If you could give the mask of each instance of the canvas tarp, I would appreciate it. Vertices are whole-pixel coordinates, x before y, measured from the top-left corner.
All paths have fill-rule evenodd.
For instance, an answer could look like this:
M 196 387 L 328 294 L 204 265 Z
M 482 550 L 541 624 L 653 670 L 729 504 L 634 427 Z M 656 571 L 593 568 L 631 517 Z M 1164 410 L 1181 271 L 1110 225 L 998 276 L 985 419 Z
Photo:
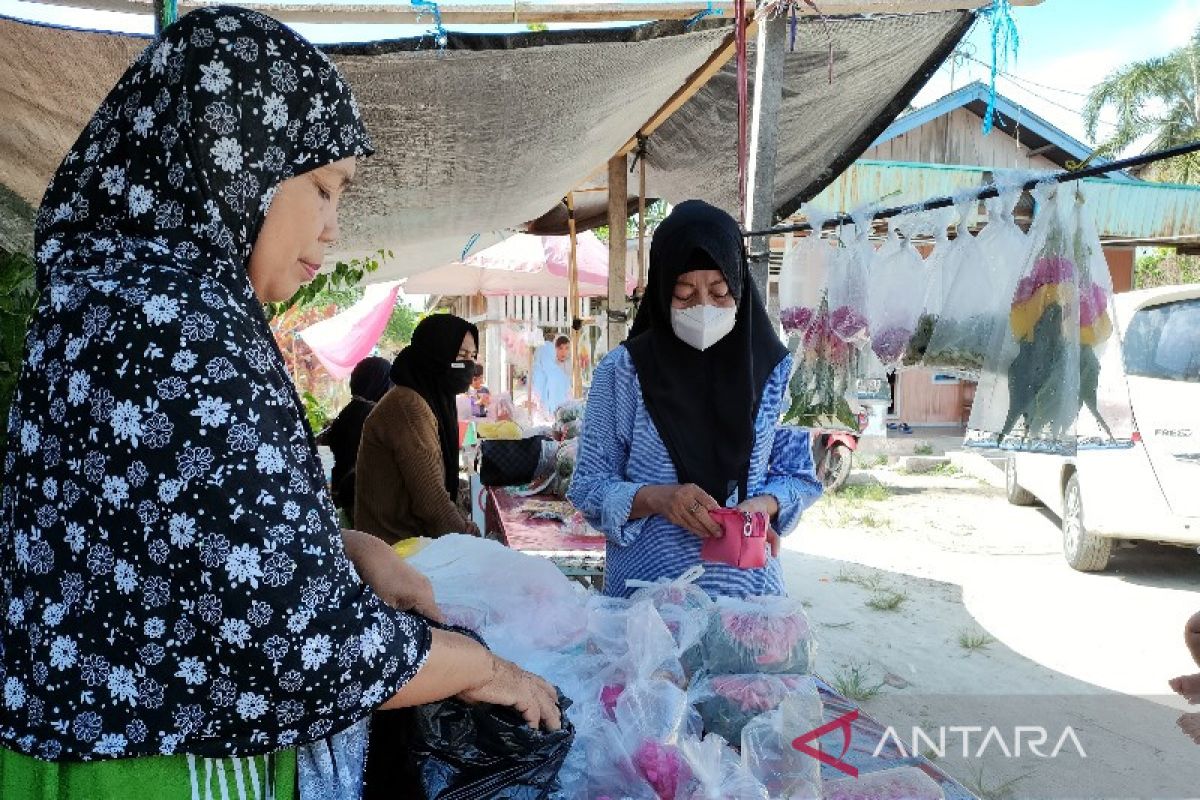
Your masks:
M 324 47 L 353 85 L 379 151 L 363 164 L 355 190 L 345 199 L 339 257 L 391 249 L 395 254 L 372 279 L 382 281 L 404 277 L 456 260 L 473 234 L 518 229 L 553 208 L 564 194 L 596 173 L 729 37 L 729 24 L 705 20 L 691 27 L 676 21 L 632 27 L 503 35 L 453 34 L 445 51 L 415 40 Z M 917 91 L 925 75 L 958 41 L 972 17 L 967 11 L 908 16 L 835 19 L 835 84 L 825 85 L 823 27 L 804 21 L 795 53 L 788 55 L 788 80 L 780 134 L 778 202 L 817 192 L 881 130 Z M 7 117 L 0 129 L 0 182 L 34 207 L 60 159 L 120 74 L 147 42 L 138 37 L 46 27 L 0 18 L 0 103 Z M 649 194 L 673 201 L 699 196 L 727 207 L 736 193 L 735 97 L 730 66 L 651 138 Z

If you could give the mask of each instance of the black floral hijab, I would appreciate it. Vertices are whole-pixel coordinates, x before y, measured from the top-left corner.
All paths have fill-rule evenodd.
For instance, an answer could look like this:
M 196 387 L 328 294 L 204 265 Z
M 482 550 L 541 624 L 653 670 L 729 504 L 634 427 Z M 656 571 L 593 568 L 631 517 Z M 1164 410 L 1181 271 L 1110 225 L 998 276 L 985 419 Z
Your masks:
M 372 149 L 349 88 L 324 56 L 295 33 L 266 16 L 229 7 L 192 11 L 147 49 L 112 91 L 56 172 L 37 218 L 38 280 L 42 295 L 29 332 L 26 357 L 11 414 L 0 511 L 0 681 L 4 696 L 0 743 L 49 761 L 184 753 L 214 756 L 262 754 L 324 737 L 361 719 L 415 674 L 429 650 L 427 623 L 387 607 L 362 584 L 346 556 L 303 410 L 246 275 L 247 258 L 279 182 L 344 157 L 368 155 Z

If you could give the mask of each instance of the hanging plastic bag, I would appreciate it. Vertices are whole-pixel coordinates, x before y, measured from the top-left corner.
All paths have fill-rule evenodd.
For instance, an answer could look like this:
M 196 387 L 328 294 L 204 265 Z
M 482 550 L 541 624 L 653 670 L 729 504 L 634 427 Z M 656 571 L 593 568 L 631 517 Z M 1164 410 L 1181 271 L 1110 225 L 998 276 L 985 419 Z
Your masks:
M 900 366 L 907 347 L 913 336 L 926 294 L 927 276 L 923 260 L 910 241 L 900 239 L 900 229 L 905 226 L 905 220 L 890 225 L 887 242 L 878 251 L 869 272 L 870 288 L 868 299 L 868 317 L 871 334 L 871 348 L 886 368 L 894 369 Z
M 942 800 L 946 796 L 938 783 L 917 767 L 901 767 L 876 772 L 861 774 L 856 778 L 846 778 L 828 781 L 824 785 L 824 800 Z
M 902 364 L 907 367 L 922 366 L 934 330 L 944 310 L 948 293 L 958 268 L 955 252 L 958 248 L 959 240 L 951 241 L 948 235 L 948 228 L 956 213 L 948 208 L 928 212 L 911 226 L 910 235 L 918 231 L 932 235 L 934 242 L 932 249 L 925 261 L 926 288 L 921 310 L 917 319 L 913 335 L 905 349 Z
M 1075 452 L 1075 421 L 1080 407 L 1080 351 L 1079 266 L 1075 263 L 1078 217 L 1073 211 L 1074 193 L 1055 184 L 1040 184 L 1034 191 L 1038 214 L 1030 234 L 1030 248 L 1010 303 L 1007 326 L 995 336 L 979 384 L 970 423 L 968 444 L 1069 454 Z
M 815 699 L 820 709 L 819 696 L 815 682 L 810 676 L 753 673 L 737 675 L 707 675 L 695 681 L 689 689 L 689 696 L 701 715 L 705 733 L 716 733 L 730 742 L 741 742 L 744 728 L 759 715 L 775 710 L 791 695 L 804 695 Z
M 680 742 L 679 750 L 691 772 L 691 778 L 677 795 L 677 800 L 768 800 L 766 789 L 750 773 L 742 763 L 740 757 L 720 735 L 710 734 L 701 739 L 689 736 Z
M 1090 424 L 1079 433 L 1093 434 L 1096 427 L 1109 442 L 1113 439 L 1113 428 L 1102 411 L 1099 400 L 1099 392 L 1102 358 L 1113 333 L 1113 320 L 1115 313 L 1112 307 L 1113 288 L 1110 273 L 1092 217 L 1086 205 L 1083 187 L 1075 185 L 1073 213 L 1075 220 L 1074 256 L 1079 272 L 1080 375 L 1079 386 L 1081 407 L 1090 413 Z M 1127 392 L 1117 403 L 1121 413 L 1116 416 L 1122 421 L 1126 418 L 1123 412 L 1128 405 Z
M 1004 320 L 996 299 L 1004 295 L 1006 283 L 997 268 L 1000 262 L 989 257 L 968 229 L 973 202 L 959 205 L 960 219 L 946 266 L 952 277 L 947 287 L 943 307 L 929 339 L 923 361 L 924 366 L 964 377 L 976 377 L 983 366 L 983 360 L 998 324 Z
M 552 426 L 552 431 L 555 439 L 562 441 L 578 438 L 581 432 L 582 425 L 586 410 L 586 400 L 568 400 L 557 408 L 554 413 L 554 422 Z
M 873 261 L 876 251 L 870 240 L 874 207 L 865 207 L 853 211 L 854 229 L 849 246 L 839 248 L 829 266 L 829 287 L 830 327 L 834 336 L 858 350 L 866 349 L 870 342 L 870 331 L 868 317 L 869 277 L 869 266 Z M 846 228 L 842 227 L 840 235 L 846 235 Z
M 792 800 L 820 800 L 822 788 L 819 762 L 809 754 L 797 749 L 793 744 L 798 732 L 815 730 L 823 724 L 823 705 L 814 683 L 811 694 L 807 690 L 788 696 L 776 710 L 760 715 L 752 720 L 743 728 L 741 736 L 741 754 L 744 765 L 753 776 L 766 787 L 770 797 Z
M 814 651 L 812 629 L 800 601 L 783 595 L 740 598 L 724 597 L 717 600 L 717 609 L 701 642 L 704 671 L 714 675 L 733 675 L 750 673 L 809 674 Z
M 825 218 L 809 212 L 814 231 L 808 238 L 789 246 L 781 274 L 781 321 L 794 358 L 793 373 L 789 382 L 790 406 L 784 417 L 785 422 L 803 426 L 827 429 L 856 429 L 857 419 L 853 390 L 854 348 L 833 332 L 829 280 L 831 267 L 840 260 L 840 254 L 818 234 Z

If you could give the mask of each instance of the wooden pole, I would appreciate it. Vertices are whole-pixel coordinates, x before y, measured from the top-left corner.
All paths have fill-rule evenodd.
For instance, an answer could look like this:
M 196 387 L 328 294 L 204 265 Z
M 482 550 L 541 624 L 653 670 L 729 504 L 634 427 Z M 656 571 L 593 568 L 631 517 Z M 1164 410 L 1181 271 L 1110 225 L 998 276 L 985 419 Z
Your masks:
M 627 156 L 621 155 L 610 160 L 608 171 L 608 217 L 609 239 L 607 335 L 609 352 L 625 339 L 627 318 L 626 291 L 626 260 L 628 245 L 626 233 L 627 225 Z
M 565 200 L 568 212 L 569 249 L 568 294 L 568 312 L 571 320 L 570 337 L 571 347 L 570 352 L 571 366 L 572 396 L 577 398 L 582 396 L 582 377 L 579 361 L 579 348 L 580 332 L 582 323 L 579 317 L 579 301 L 577 247 L 577 237 L 573 193 L 567 193 Z
M 646 269 L 645 241 L 646 227 L 645 221 L 646 209 L 646 141 L 643 137 L 639 144 L 639 155 L 638 159 L 639 173 L 638 238 L 638 279 L 636 293 L 640 301 L 645 289 Z
M 788 22 L 787 15 L 781 14 L 761 22 L 757 33 L 754 93 L 750 137 L 747 196 L 744 222 L 747 230 L 761 230 L 773 224 L 775 165 L 778 148 L 778 120 L 782 99 L 782 91 Z M 778 305 L 772 306 L 769 289 L 769 265 L 770 245 L 769 236 L 751 237 L 748 243 L 751 274 L 765 304 L 773 311 L 772 318 L 778 319 Z

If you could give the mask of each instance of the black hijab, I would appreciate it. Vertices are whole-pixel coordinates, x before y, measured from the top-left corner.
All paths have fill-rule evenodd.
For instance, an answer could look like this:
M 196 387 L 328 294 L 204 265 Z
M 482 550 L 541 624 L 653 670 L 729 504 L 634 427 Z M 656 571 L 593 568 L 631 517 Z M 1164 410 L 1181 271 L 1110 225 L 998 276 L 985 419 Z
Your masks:
M 754 435 L 754 425 L 765 383 L 787 353 L 771 323 L 750 274 L 740 228 L 729 214 L 702 201 L 693 200 L 678 204 L 653 233 L 646 292 L 626 343 L 638 375 L 645 405 L 671 457 L 681 482 L 697 484 L 721 504 L 737 489 L 740 501 L 745 499 Z M 715 269 L 721 270 L 737 303 L 737 320 L 732 332 L 702 353 L 676 337 L 671 324 L 671 302 L 677 277 L 694 269 Z
M 465 335 L 469 332 L 478 346 L 479 334 L 476 326 L 459 317 L 449 314 L 433 314 L 422 320 L 415 328 L 410 344 L 398 354 L 392 365 L 391 378 L 395 385 L 408 387 L 418 393 L 430 407 L 437 421 L 445 474 L 445 485 L 452 498 L 457 498 L 459 453 L 456 397 L 468 388 L 474 365 L 470 363 L 458 368 L 453 367 Z
M 188 754 L 215 756 L 264 754 L 326 737 L 361 720 L 416 673 L 429 649 L 430 631 L 423 620 L 391 609 L 363 584 L 347 557 L 304 411 L 247 276 L 247 260 L 280 182 L 372 148 L 349 87 L 326 57 L 292 30 L 261 14 L 231 7 L 208 7 L 190 12 L 149 45 L 106 98 L 56 171 L 35 222 L 39 299 L 10 416 L 12 443 L 5 457 L 0 518 L 0 604 L 8 613 L 0 631 L 0 670 L 8 701 L 0 725 L 2 745 L 50 761 Z
M 377 356 L 370 356 L 359 362 L 354 368 L 350 376 L 350 389 L 353 397 L 360 398 L 371 403 L 377 403 L 391 386 L 390 372 L 392 364 L 387 359 Z

